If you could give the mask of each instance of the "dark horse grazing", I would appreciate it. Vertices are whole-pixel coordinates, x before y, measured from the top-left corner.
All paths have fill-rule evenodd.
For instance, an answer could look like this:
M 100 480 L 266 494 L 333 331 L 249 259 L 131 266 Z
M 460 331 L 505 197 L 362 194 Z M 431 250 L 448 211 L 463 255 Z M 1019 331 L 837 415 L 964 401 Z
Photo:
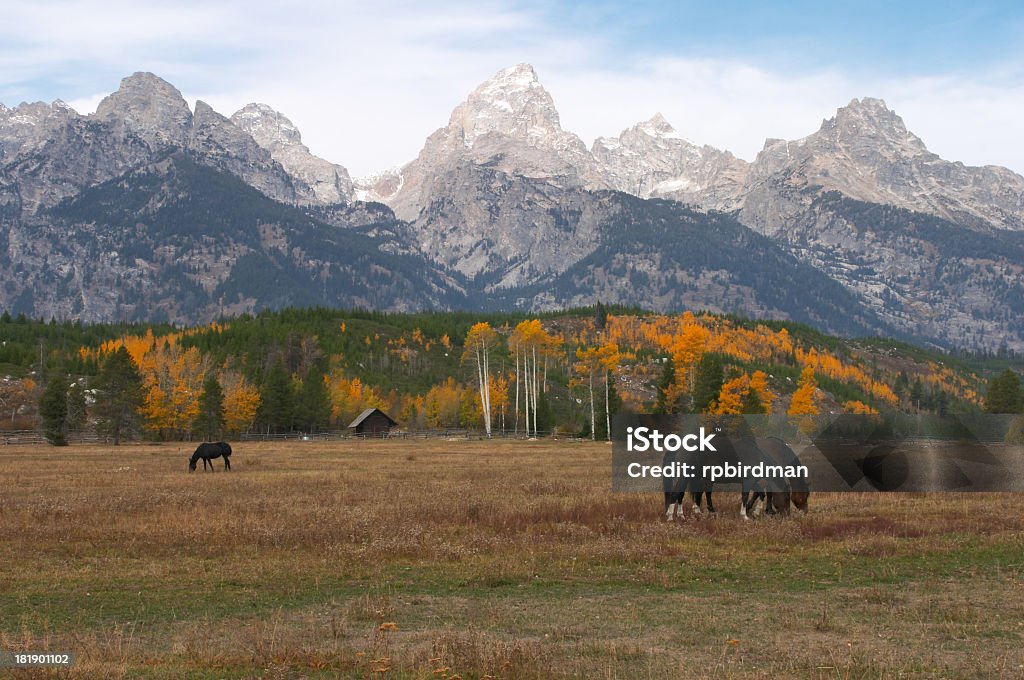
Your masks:
M 726 462 L 743 466 L 755 466 L 759 464 L 781 466 L 799 465 L 800 461 L 793 450 L 782 440 L 774 437 L 760 438 L 746 436 L 733 439 L 726 437 L 716 440 L 717 454 L 698 452 L 680 455 L 667 455 L 664 462 L 669 463 L 677 460 L 697 466 L 697 470 L 703 470 L 703 466 Z M 767 514 L 788 514 L 791 505 L 806 513 L 808 507 L 809 491 L 806 480 L 772 480 L 740 476 L 720 479 L 719 483 L 740 483 L 742 491 L 740 513 L 745 519 L 760 514 L 759 501 Z M 690 479 L 665 479 L 664 486 L 666 520 L 671 520 L 675 517 L 682 517 L 686 492 L 691 491 L 694 513 L 700 515 L 702 496 L 706 499 L 708 512 L 715 513 L 712 498 L 713 481 L 698 474 Z
M 683 518 L 686 493 L 690 492 L 693 503 L 692 507 L 694 515 L 701 515 L 702 499 L 706 499 L 708 513 L 715 513 L 712 497 L 712 483 L 699 475 L 686 479 L 665 479 L 663 483 L 666 519 L 670 521 L 676 517 Z M 691 452 L 680 451 L 666 454 L 662 464 L 670 464 L 674 462 L 686 463 L 699 472 L 706 465 L 715 464 L 718 454 L 705 451 L 697 451 Z M 724 445 L 729 446 L 728 439 Z
M 230 470 L 230 463 L 229 458 L 233 452 L 230 445 L 225 442 L 210 443 L 201 443 L 191 457 L 189 463 L 189 470 L 192 471 L 196 470 L 198 460 L 202 458 L 205 472 L 208 463 L 211 470 L 214 470 L 212 460 L 223 456 L 224 460 L 224 470 Z
M 791 505 L 804 512 L 808 511 L 809 491 L 806 480 L 801 479 L 785 480 L 772 480 L 749 478 L 744 480 L 741 507 L 741 515 L 745 518 L 758 514 L 757 505 L 758 500 L 763 501 L 766 514 L 776 514 L 785 515 L 789 513 Z M 782 466 L 800 466 L 800 461 L 794 451 L 782 440 L 776 437 L 768 437 L 755 440 L 762 461 L 767 465 Z

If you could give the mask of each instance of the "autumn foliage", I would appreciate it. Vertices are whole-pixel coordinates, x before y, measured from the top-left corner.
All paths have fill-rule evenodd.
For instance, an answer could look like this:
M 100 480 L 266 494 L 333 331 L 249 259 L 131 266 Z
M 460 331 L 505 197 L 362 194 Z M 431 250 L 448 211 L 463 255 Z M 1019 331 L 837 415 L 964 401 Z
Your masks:
M 97 362 L 123 346 L 142 374 L 144 427 L 154 436 L 170 438 L 193 435 L 203 383 L 211 375 L 222 385 L 225 428 L 234 434 L 260 427 L 260 407 L 268 366 L 284 364 L 296 396 L 309 380 L 323 380 L 332 428 L 345 428 L 364 408 L 382 408 L 406 428 L 508 430 L 533 435 L 554 425 L 606 436 L 612 423 L 613 402 L 639 412 L 653 409 L 656 402 L 670 409 L 703 409 L 713 414 L 784 413 L 800 417 L 823 412 L 875 413 L 885 409 L 909 408 L 909 384 L 914 383 L 915 408 L 919 408 L 921 390 L 976 404 L 979 380 L 935 361 L 915 363 L 909 371 L 877 363 L 877 356 L 850 343 L 824 343 L 801 327 L 744 321 L 717 315 L 687 312 L 680 314 L 606 314 L 599 328 L 592 315 L 532 318 L 496 324 L 482 319 L 451 329 L 422 316 L 423 323 L 396 330 L 386 324 L 339 316 L 316 335 L 294 332 L 285 343 L 251 350 L 219 351 L 217 340 L 230 334 L 230 326 L 217 324 L 159 334 L 128 335 L 77 350 L 80 362 Z M 5 392 L 29 393 L 35 388 L 27 382 Z

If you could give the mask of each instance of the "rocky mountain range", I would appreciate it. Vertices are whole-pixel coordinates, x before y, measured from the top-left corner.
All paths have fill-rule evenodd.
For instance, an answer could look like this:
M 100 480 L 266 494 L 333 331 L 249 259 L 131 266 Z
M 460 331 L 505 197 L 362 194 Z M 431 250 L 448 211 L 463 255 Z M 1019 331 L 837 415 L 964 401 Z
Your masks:
M 807 137 L 794 141 L 770 140 L 752 162 L 686 139 L 660 114 L 590 145 L 562 127 L 554 101 L 528 64 L 503 70 L 471 92 L 410 163 L 372 177 L 352 179 L 344 167 L 312 155 L 288 117 L 263 104 L 250 104 L 227 118 L 200 101 L 191 109 L 176 88 L 150 73 L 133 74 L 90 115 L 80 115 L 62 102 L 0 106 L 0 307 L 37 316 L 194 321 L 222 314 L 294 303 L 391 308 L 554 308 L 605 301 L 665 309 L 698 308 L 804 321 L 826 330 L 850 334 L 883 333 L 951 346 L 1024 349 L 1024 178 L 1002 167 L 970 167 L 938 158 L 880 99 L 854 99 Z

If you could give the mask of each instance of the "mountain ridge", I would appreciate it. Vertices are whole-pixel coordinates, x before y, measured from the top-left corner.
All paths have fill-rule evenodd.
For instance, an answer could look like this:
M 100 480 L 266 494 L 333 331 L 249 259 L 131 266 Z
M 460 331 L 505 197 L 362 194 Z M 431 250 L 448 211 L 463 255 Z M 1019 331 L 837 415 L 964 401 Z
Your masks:
M 250 103 L 227 118 L 199 100 L 192 109 L 173 85 L 148 72 L 132 74 L 87 117 L 60 102 L 0 108 L 0 267 L 10 279 L 0 291 L 0 307 L 60 316 L 85 313 L 117 318 L 129 303 L 82 286 L 82 280 L 102 280 L 117 293 L 118 280 L 147 280 L 153 296 L 140 295 L 131 308 L 181 318 L 209 318 L 225 293 L 241 311 L 298 303 L 408 308 L 552 308 L 608 301 L 676 309 L 687 306 L 803 320 L 846 333 L 877 332 L 953 345 L 1024 348 L 1024 330 L 1014 296 L 1024 296 L 1024 260 L 1017 237 L 1024 233 L 1024 178 L 1002 167 L 973 168 L 939 159 L 881 99 L 856 98 L 799 141 L 769 140 L 753 162 L 687 139 L 659 113 L 589 147 L 562 126 L 554 100 L 529 64 L 501 70 L 469 93 L 410 163 L 370 178 L 351 178 L 346 168 L 313 155 L 288 117 L 265 104 Z M 176 261 L 151 222 L 165 204 L 195 223 Z M 76 201 L 120 186 L 127 193 L 83 221 Z M 111 238 L 138 255 L 134 263 L 99 258 Z M 78 295 L 78 304 L 29 288 L 31 281 Z M 210 183 L 173 184 L 188 163 Z M 276 285 L 243 269 L 282 273 Z M 829 296 L 806 295 L 799 280 L 825 292 Z M 214 284 L 188 267 L 218 272 Z M 262 207 L 263 218 L 240 206 L 242 201 Z M 157 274 L 178 279 L 161 290 Z M 333 267 L 349 280 L 331 283 Z M 112 278 L 96 270 L 104 265 L 118 273 Z M 245 224 L 230 219 L 234 212 L 248 216 Z M 206 205 L 204 214 L 183 206 Z M 338 247 L 342 233 L 353 245 Z

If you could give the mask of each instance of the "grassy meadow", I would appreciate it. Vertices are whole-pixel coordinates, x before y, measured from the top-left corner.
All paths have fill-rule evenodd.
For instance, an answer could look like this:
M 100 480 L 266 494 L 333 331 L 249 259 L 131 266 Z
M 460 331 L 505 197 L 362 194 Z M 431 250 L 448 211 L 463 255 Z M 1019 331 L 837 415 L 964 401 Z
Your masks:
M 186 473 L 190 444 L 0 448 L 0 650 L 75 651 L 77 664 L 64 671 L 0 669 L 0 677 L 139 678 L 822 678 L 1024 678 L 1024 506 L 1016 495 L 813 495 L 808 515 L 743 522 L 738 516 L 738 492 L 717 495 L 718 518 L 665 523 L 660 496 L 615 494 L 610 492 L 610 446 L 602 443 L 436 441 L 238 443 L 230 472 Z

